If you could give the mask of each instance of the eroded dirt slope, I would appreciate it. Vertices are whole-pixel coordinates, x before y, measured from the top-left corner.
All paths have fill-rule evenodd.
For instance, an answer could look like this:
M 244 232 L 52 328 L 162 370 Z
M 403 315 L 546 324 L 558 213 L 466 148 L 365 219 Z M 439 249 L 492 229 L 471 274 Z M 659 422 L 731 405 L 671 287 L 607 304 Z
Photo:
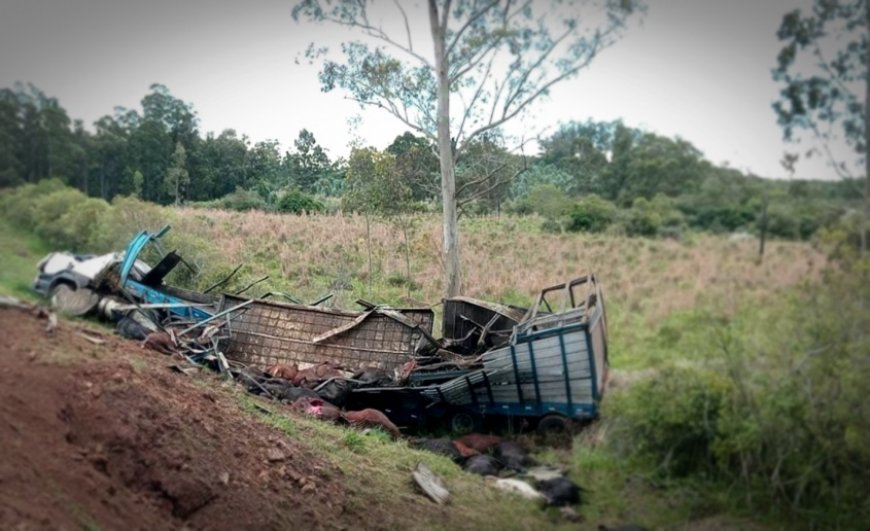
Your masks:
M 172 361 L 105 333 L 99 346 L 87 340 L 75 323 L 63 323 L 49 335 L 45 330 L 46 321 L 24 311 L 0 308 L 0 529 L 138 529 L 339 528 L 356 527 L 362 520 L 349 510 L 340 472 L 319 457 L 312 455 L 278 432 L 239 413 L 239 409 L 212 390 L 166 368 Z

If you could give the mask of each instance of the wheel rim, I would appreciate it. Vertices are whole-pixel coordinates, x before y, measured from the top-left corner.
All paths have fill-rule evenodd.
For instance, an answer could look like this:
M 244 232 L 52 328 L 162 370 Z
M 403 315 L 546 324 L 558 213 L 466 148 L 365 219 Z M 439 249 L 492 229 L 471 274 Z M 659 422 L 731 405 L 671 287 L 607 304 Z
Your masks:
M 560 417 L 546 417 L 540 421 L 538 431 L 544 434 L 560 435 L 567 432 L 567 420 Z
M 454 433 L 465 434 L 472 432 L 475 424 L 472 416 L 467 413 L 457 413 L 452 417 L 450 425 L 451 429 Z
M 73 289 L 65 284 L 60 284 L 52 289 L 51 294 L 51 305 L 57 311 L 64 314 L 74 316 L 80 316 L 85 314 L 94 308 L 99 300 L 99 296 L 89 289 L 85 288 L 77 289 Z

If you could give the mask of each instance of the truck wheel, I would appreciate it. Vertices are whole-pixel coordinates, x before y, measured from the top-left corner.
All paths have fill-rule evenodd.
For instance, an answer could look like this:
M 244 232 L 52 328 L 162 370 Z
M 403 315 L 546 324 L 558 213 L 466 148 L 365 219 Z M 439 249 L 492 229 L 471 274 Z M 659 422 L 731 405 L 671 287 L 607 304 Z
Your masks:
M 51 288 L 49 294 L 51 305 L 55 310 L 66 315 L 75 316 L 80 316 L 86 314 L 96 306 L 99 300 L 99 296 L 91 290 L 87 288 L 76 289 L 65 283 L 59 283 Z
M 562 435 L 568 433 L 570 428 L 570 420 L 565 416 L 557 414 L 548 414 L 539 420 L 537 427 L 537 432 L 541 435 Z
M 480 419 L 477 415 L 464 411 L 456 411 L 447 419 L 447 427 L 449 431 L 456 435 L 466 435 L 480 430 Z

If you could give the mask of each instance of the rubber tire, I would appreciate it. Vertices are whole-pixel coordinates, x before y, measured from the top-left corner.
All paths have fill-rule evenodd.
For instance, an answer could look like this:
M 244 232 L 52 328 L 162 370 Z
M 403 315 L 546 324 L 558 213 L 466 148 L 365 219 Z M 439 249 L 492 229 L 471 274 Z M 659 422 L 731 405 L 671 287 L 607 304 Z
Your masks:
M 75 290 L 76 288 L 65 282 L 59 282 L 50 288 L 47 296 L 51 307 L 57 309 L 57 297 L 63 298 L 69 293 Z
M 551 435 L 555 435 L 555 436 L 567 434 L 570 430 L 570 419 L 562 415 L 556 414 L 548 414 L 539 420 L 536 429 L 537 433 L 544 436 Z
M 49 294 L 50 303 L 52 308 L 59 313 L 70 316 L 81 316 L 86 314 L 95 308 L 100 298 L 91 290 L 87 288 L 78 289 L 66 283 L 59 283 L 50 289 Z
M 448 416 L 446 427 L 453 435 L 461 436 L 476 432 L 480 430 L 480 418 L 472 413 L 460 410 L 455 412 Z

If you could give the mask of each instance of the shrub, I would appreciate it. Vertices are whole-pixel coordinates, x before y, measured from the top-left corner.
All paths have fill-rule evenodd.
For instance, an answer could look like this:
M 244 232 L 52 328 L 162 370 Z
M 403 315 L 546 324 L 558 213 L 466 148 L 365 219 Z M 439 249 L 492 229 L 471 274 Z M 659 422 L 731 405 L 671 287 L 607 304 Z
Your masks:
M 95 252 L 94 243 L 98 238 L 97 233 L 102 225 L 103 216 L 107 215 L 110 207 L 104 200 L 95 198 L 88 198 L 81 203 L 66 212 L 59 220 L 59 232 L 66 241 L 71 249 L 81 252 Z
M 585 197 L 571 208 L 568 217 L 567 230 L 571 231 L 602 232 L 614 221 L 618 213 L 617 207 L 612 203 L 594 194 Z
M 69 189 L 58 179 L 46 179 L 34 184 L 28 184 L 5 191 L 0 199 L 0 208 L 5 218 L 20 227 L 33 230 L 35 223 L 34 218 L 36 214 L 35 203 L 37 199 L 56 192 Z
M 533 206 L 527 196 L 510 201 L 506 204 L 505 211 L 512 214 L 523 216 L 534 214 Z
M 870 260 L 848 252 L 825 274 L 824 282 L 806 285 L 771 308 L 744 308 L 744 313 L 732 319 L 702 319 L 683 331 L 697 339 L 670 338 L 669 349 L 686 348 L 679 366 L 673 365 L 611 397 L 606 415 L 614 419 L 613 450 L 663 476 L 710 481 L 736 494 L 732 499 L 750 510 L 781 510 L 812 528 L 851 528 L 867 520 L 866 471 L 870 465 L 870 412 L 865 398 L 870 379 L 866 361 L 867 344 L 866 331 L 870 325 Z
M 304 213 L 308 214 L 322 212 L 325 208 L 323 204 L 314 198 L 298 190 L 289 190 L 278 201 L 276 207 L 278 211 L 286 213 L 300 214 Z
M 114 198 L 109 209 L 102 215 L 90 241 L 92 252 L 110 252 L 125 248 L 132 237 L 140 230 L 155 231 L 168 224 L 172 225 L 175 220 L 173 209 L 164 207 L 129 196 L 119 196 Z
M 551 184 L 543 184 L 535 187 L 529 194 L 528 199 L 533 211 L 548 219 L 556 219 L 564 215 L 571 207 L 571 202 L 559 188 Z
M 265 200 L 256 191 L 237 188 L 235 191 L 223 197 L 219 203 L 220 208 L 238 211 L 261 210 L 267 210 L 268 206 Z
M 684 368 L 671 367 L 662 370 L 655 376 L 637 384 L 624 394 L 617 396 L 613 407 L 619 420 L 616 429 L 620 434 L 615 437 L 624 446 L 622 450 L 632 456 L 646 462 L 668 476 L 685 477 L 694 474 L 706 473 L 715 466 L 712 450 L 717 436 L 717 419 L 726 400 L 728 389 L 727 383 L 714 373 L 694 368 Z
M 776 204 L 769 206 L 767 216 L 767 230 L 769 235 L 789 239 L 798 239 L 800 235 L 800 222 L 798 217 L 790 207 L 783 205 Z
M 663 230 L 667 235 L 672 235 L 674 228 L 682 227 L 684 223 L 684 218 L 681 212 L 675 208 L 673 199 L 660 194 L 650 200 L 639 198 L 634 201 L 631 208 L 625 214 L 623 222 L 626 234 L 630 236 L 655 236 L 661 234 Z

